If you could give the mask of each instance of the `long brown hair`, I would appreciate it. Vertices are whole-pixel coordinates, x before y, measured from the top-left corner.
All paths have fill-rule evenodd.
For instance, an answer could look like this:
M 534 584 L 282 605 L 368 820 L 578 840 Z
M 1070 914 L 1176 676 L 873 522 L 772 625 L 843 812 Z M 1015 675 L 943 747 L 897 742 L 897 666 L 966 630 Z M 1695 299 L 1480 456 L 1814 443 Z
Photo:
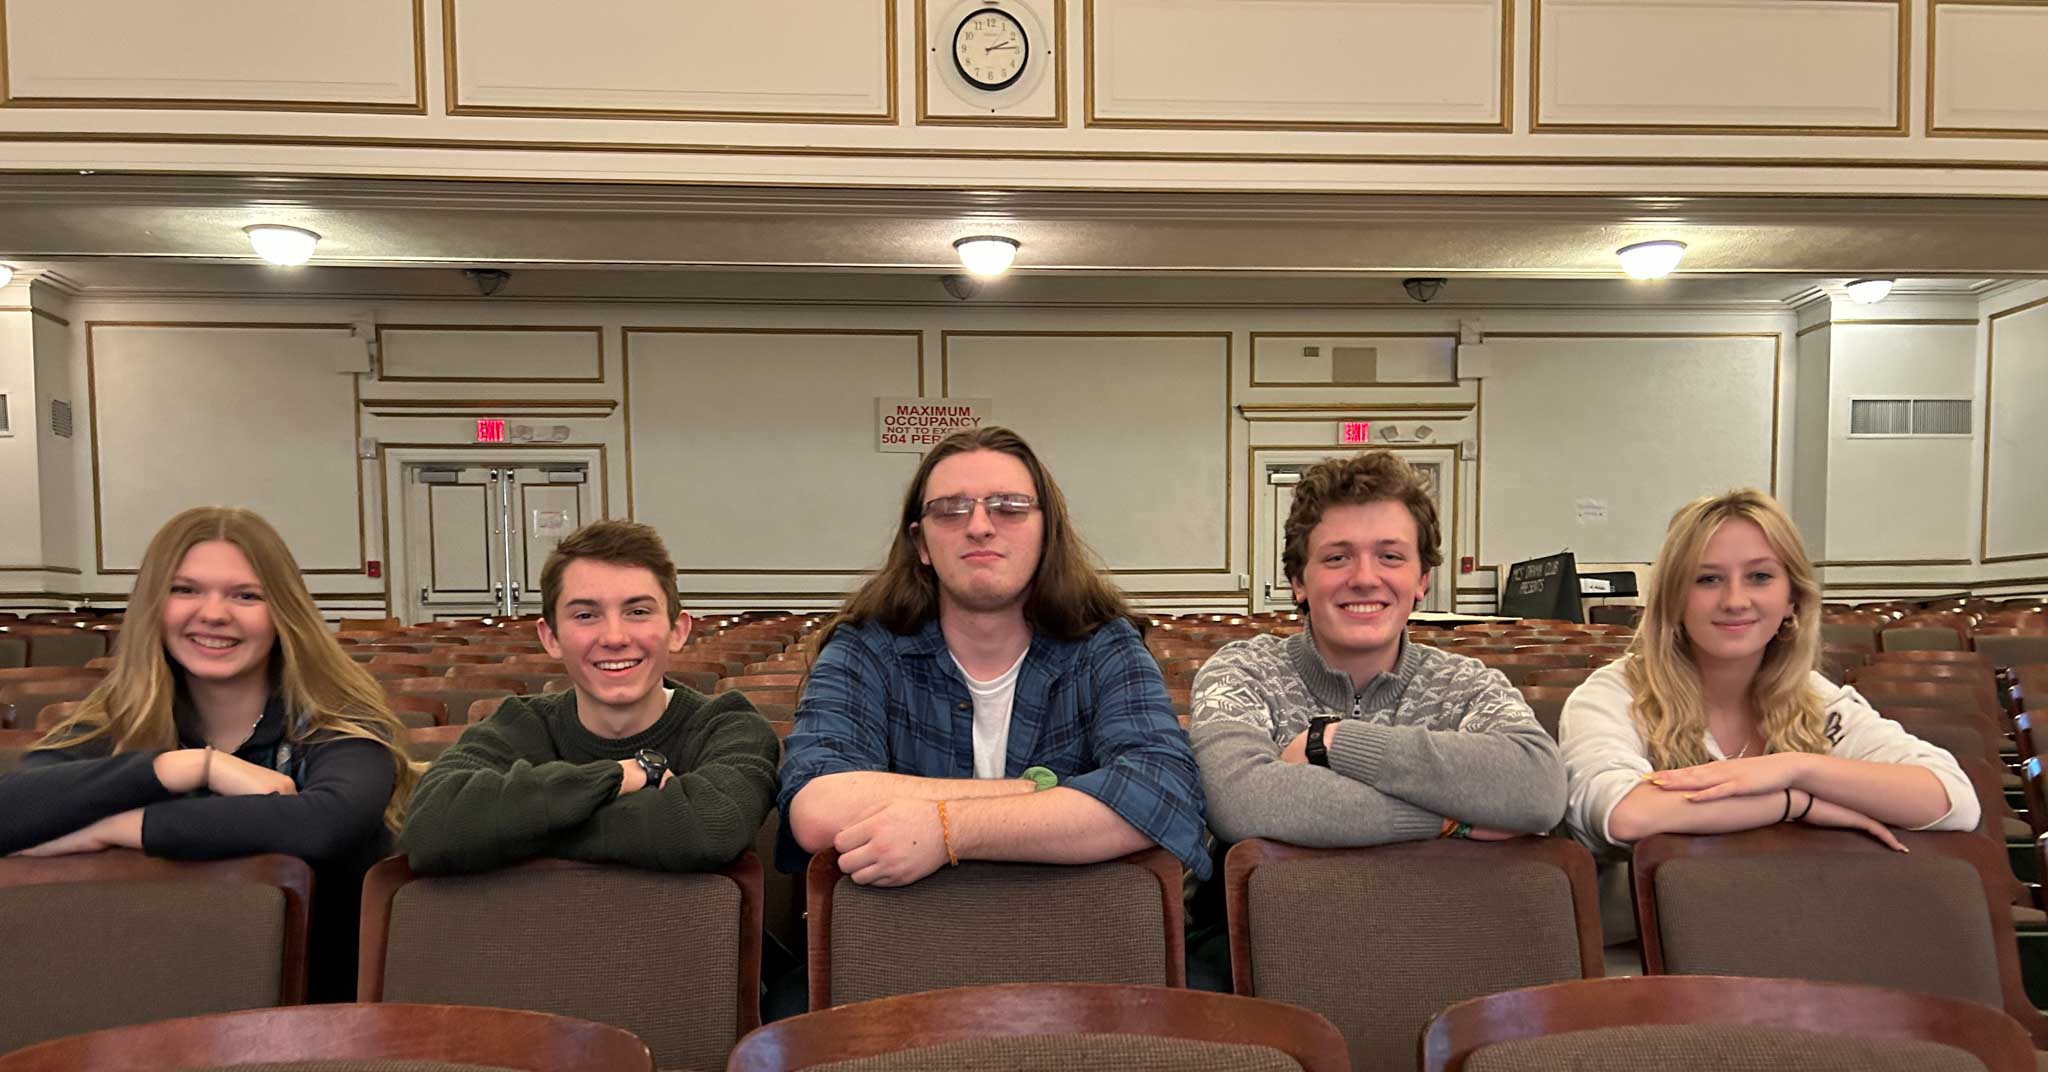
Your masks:
M 69 717 L 51 730 L 35 747 L 67 747 L 102 736 L 111 739 L 113 752 L 179 747 L 173 709 L 179 671 L 165 651 L 162 622 L 171 582 L 192 546 L 209 541 L 231 542 L 247 557 L 264 592 L 276 638 L 270 658 L 271 676 L 289 714 L 288 731 L 295 743 L 338 736 L 374 740 L 389 750 L 397 777 L 383 816 L 387 826 L 396 831 L 418 775 L 403 747 L 403 726 L 391 712 L 377 681 L 343 651 L 328 630 L 305 586 L 299 566 L 274 528 L 251 510 L 226 507 L 199 507 L 177 514 L 156 533 L 145 552 L 113 652 L 113 664 L 106 676 Z
M 1820 651 L 1820 588 L 1797 528 L 1773 497 L 1752 487 L 1695 500 L 1675 513 L 1653 570 L 1648 598 L 1624 671 L 1633 695 L 1633 716 L 1655 770 L 1671 769 L 1709 762 L 1703 741 L 1708 725 L 1700 677 L 1682 621 L 1699 562 L 1712 535 L 1731 520 L 1746 520 L 1758 525 L 1791 584 L 1792 613 L 1784 627 L 1771 639 L 1749 690 L 1767 752 L 1828 753 L 1823 706 L 1810 681 Z
M 1080 640 L 1114 619 L 1126 618 L 1143 634 L 1147 624 L 1132 613 L 1121 591 L 1099 571 L 1088 548 L 1074 530 L 1062 492 L 1035 453 L 1019 435 L 998 425 L 952 433 L 927 453 L 908 487 L 885 565 L 848 599 L 822 639 L 840 624 L 878 621 L 897 635 L 913 633 L 939 614 L 939 584 L 934 569 L 921 561 L 913 531 L 922 517 L 924 491 L 930 474 L 939 462 L 955 455 L 984 450 L 1000 452 L 1018 459 L 1030 474 L 1044 518 L 1044 533 L 1039 561 L 1027 589 L 1022 613 L 1031 627 L 1063 640 Z

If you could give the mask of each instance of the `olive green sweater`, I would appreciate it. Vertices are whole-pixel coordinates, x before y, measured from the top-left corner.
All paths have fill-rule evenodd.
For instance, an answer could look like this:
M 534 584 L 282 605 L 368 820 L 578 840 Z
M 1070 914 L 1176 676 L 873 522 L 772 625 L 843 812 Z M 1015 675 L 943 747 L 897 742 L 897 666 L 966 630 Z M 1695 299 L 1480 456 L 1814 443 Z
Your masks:
M 679 685 L 660 719 L 645 731 L 622 740 L 595 736 L 577 718 L 575 692 L 511 698 L 494 716 L 471 727 L 435 761 L 419 782 L 397 847 L 420 873 L 480 872 L 535 857 L 556 857 L 680 872 L 721 868 L 750 847 L 774 800 L 780 743 L 771 727 L 738 691 L 711 698 Z M 666 756 L 675 776 L 662 788 L 648 787 L 620 797 L 623 772 L 619 762 L 648 747 Z

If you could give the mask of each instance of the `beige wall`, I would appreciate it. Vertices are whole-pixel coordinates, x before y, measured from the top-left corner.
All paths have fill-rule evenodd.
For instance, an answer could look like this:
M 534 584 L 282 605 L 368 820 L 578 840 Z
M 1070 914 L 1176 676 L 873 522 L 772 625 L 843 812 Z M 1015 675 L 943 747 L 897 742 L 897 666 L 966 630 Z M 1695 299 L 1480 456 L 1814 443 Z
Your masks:
M 11 570 L 42 564 L 41 513 L 37 490 L 41 485 L 37 459 L 34 329 L 26 300 L 26 284 L 0 289 L 0 308 L 13 307 L 0 313 L 0 393 L 7 396 L 11 435 L 0 436 L 0 489 L 4 489 L 5 507 L 0 510 L 0 566 Z M 24 572 L 0 573 L 0 590 L 11 589 Z
M 2012 295 L 2013 303 L 1992 313 L 1989 321 L 1988 434 L 1989 448 L 1981 459 L 1986 468 L 1984 524 L 1980 549 L 1985 561 L 2008 575 L 2039 575 L 2048 571 L 2048 456 L 2039 431 L 2039 415 L 2048 409 L 2048 286 L 2038 285 Z
M 2033 3 L 1884 0 L 1326 0 L 1308 5 L 1255 0 L 1008 0 L 1031 25 L 1035 71 L 1012 92 L 963 92 L 951 68 L 947 20 L 972 6 L 935 0 L 796 0 L 685 7 L 642 0 L 576 5 L 503 0 L 365 0 L 342 7 L 305 0 L 201 0 L 174 6 L 134 0 L 9 0 L 0 132 L 13 167 L 793 184 L 1481 191 L 1780 191 L 2035 194 L 2048 167 L 2048 76 L 2038 58 L 2048 37 L 2048 9 Z
M 1839 592 L 1912 582 L 1939 589 L 1982 576 L 2038 578 L 2040 561 L 1974 565 L 1982 439 L 1899 442 L 1880 460 L 1828 430 L 1851 393 L 1881 389 L 1982 395 L 1972 326 L 1838 324 L 1795 341 L 1793 314 L 1256 309 L 1051 310 L 954 305 L 904 308 L 433 303 L 124 302 L 76 300 L 68 328 L 39 315 L 37 394 L 63 389 L 46 364 L 61 354 L 78 389 L 78 439 L 57 441 L 20 479 L 61 516 L 0 527 L 46 556 L 10 565 L 78 564 L 80 575 L 14 575 L 6 589 L 120 597 L 130 568 L 156 524 L 194 502 L 241 501 L 274 516 L 315 577 L 312 586 L 330 608 L 382 611 L 399 519 L 383 505 L 404 460 L 515 456 L 521 448 L 473 445 L 476 416 L 568 431 L 557 449 L 592 459 L 598 509 L 655 523 L 672 543 L 695 606 L 829 605 L 881 557 L 914 456 L 873 450 L 876 395 L 988 397 L 994 417 L 1033 438 L 1070 495 L 1079 527 L 1128 590 L 1158 608 L 1242 606 L 1265 581 L 1262 463 L 1335 454 L 1341 420 L 1400 428 L 1400 446 L 1454 457 L 1445 557 L 1475 557 L 1479 571 L 1445 579 L 1468 610 L 1490 604 L 1491 567 L 1569 546 L 1586 562 L 1648 562 L 1670 511 L 1692 495 L 1741 484 L 1772 486 L 1798 508 L 1802 486 L 1824 498 L 1830 557 L 1839 543 L 1883 561 L 1959 557 L 1966 565 L 1845 566 L 1828 572 Z M 1482 339 L 1451 363 L 1428 357 L 1400 375 L 1457 373 L 1463 378 L 1345 387 L 1275 363 L 1255 382 L 1251 353 L 1421 341 L 1431 352 L 1459 334 L 1460 320 Z M 2038 400 L 2036 306 L 1998 319 L 1993 428 L 2010 429 Z M 2039 482 L 2038 453 L 1993 439 L 1993 552 L 2048 552 L 2013 541 L 2041 528 L 2033 497 L 2000 490 Z M 337 373 L 381 324 L 386 347 L 409 334 L 435 343 L 406 354 L 406 380 Z M 1916 465 L 1927 496 L 1943 496 L 1938 518 L 1901 510 L 1898 473 Z M 477 381 L 492 337 L 515 340 L 514 381 Z M 1795 384 L 1794 355 L 1830 339 L 1829 382 Z M 557 383 L 525 379 L 535 359 L 580 372 Z M 2048 296 L 2040 286 L 2004 291 L 1989 313 Z M 352 458 L 357 436 L 375 440 L 373 458 Z M 364 576 L 363 557 L 386 562 L 386 578 Z M 85 396 L 87 338 L 96 393 Z

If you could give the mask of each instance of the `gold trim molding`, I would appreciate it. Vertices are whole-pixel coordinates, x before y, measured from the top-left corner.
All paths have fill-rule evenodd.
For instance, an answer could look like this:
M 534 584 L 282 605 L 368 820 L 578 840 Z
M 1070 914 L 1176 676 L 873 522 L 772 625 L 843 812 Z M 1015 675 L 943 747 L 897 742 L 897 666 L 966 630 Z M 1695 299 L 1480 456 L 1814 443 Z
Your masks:
M 2048 127 L 2024 128 L 2000 127 L 1945 127 L 1938 125 L 1935 117 L 1938 60 L 1937 31 L 1939 10 L 1944 7 L 1998 7 L 2031 8 L 2048 12 L 2048 0 L 1926 0 L 1926 55 L 1924 131 L 1928 138 L 1951 138 L 2048 139 Z
M 1460 133 L 1510 134 L 1514 131 L 1515 42 L 1516 0 L 1499 0 L 1501 11 L 1500 36 L 1496 59 L 1499 82 L 1499 117 L 1496 121 L 1467 123 L 1422 121 L 1218 120 L 1141 117 L 1102 117 L 1096 113 L 1096 32 L 1095 0 L 1083 0 L 1083 126 L 1100 129 L 1273 131 Z
M 445 112 L 451 116 L 474 116 L 684 121 L 895 125 L 898 117 L 898 44 L 896 0 L 883 0 L 885 65 L 884 84 L 885 109 L 878 113 L 825 113 L 633 108 L 611 108 L 475 105 L 460 102 L 458 70 L 459 57 L 457 0 L 442 0 L 444 91 Z M 565 6 L 564 17 L 574 17 Z
M 1049 117 L 1012 117 L 994 114 L 986 116 L 939 116 L 929 113 L 929 104 L 928 9 L 933 0 L 912 0 L 915 6 L 915 40 L 913 52 L 917 61 L 915 66 L 916 126 L 933 126 L 1041 128 L 1065 128 L 1067 124 L 1068 49 L 1066 39 L 1066 0 L 1050 0 L 1052 10 L 1054 61 L 1053 77 L 1054 113 Z
M 107 567 L 104 546 L 104 521 L 96 380 L 95 332 L 100 328 L 121 328 L 295 330 L 352 331 L 353 324 L 340 323 L 130 321 L 89 321 L 85 322 L 86 380 L 96 573 L 104 576 L 135 575 L 140 569 Z M 368 561 L 363 466 L 358 459 L 352 465 L 356 487 L 359 563 L 351 568 L 301 568 L 301 573 L 308 576 L 353 576 L 366 574 Z M 351 375 L 351 414 L 355 425 L 350 454 L 361 439 L 360 375 Z
M 1991 451 L 1995 436 L 1993 427 L 1996 345 L 1999 320 L 2048 305 L 2047 296 L 1990 315 L 1986 320 L 1986 361 L 1983 398 L 1982 453 L 1980 488 L 1980 533 L 1978 561 L 1986 565 L 2048 558 L 2048 551 L 1993 556 L 1989 555 L 1989 506 L 1993 498 L 1991 482 Z
M 6 0 L 0 0 L 0 108 L 247 111 L 252 112 L 377 114 L 390 115 L 428 115 L 426 80 L 426 51 L 423 0 L 412 0 L 414 100 L 409 103 L 384 103 L 340 101 L 213 98 L 155 98 L 19 97 L 12 94 L 6 63 Z
M 1541 99 L 1543 0 L 1532 0 L 1530 68 L 1530 132 L 1545 134 L 1652 134 L 1767 135 L 1807 137 L 1908 137 L 1912 43 L 1910 0 L 1823 0 L 1819 2 L 1870 4 L 1892 3 L 1897 10 L 1897 49 L 1894 104 L 1896 123 L 1887 127 L 1834 125 L 1638 123 L 1545 123 L 1541 116 Z
M 603 330 L 601 326 L 577 325 L 413 324 L 376 324 L 375 335 L 377 347 L 377 380 L 382 383 L 428 383 L 451 384 L 492 383 L 534 383 L 605 384 L 605 355 Z M 587 377 L 515 376 L 464 377 L 440 376 L 392 376 L 385 373 L 387 332 L 450 332 L 549 332 L 572 335 L 589 333 L 596 338 L 596 375 Z

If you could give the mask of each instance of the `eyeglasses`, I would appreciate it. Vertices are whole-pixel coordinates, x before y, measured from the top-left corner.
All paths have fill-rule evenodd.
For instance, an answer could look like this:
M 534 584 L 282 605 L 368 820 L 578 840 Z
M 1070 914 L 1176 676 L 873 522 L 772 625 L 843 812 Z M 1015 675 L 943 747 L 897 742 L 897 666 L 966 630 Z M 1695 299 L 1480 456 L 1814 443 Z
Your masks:
M 938 524 L 963 524 L 970 518 L 977 503 L 985 507 L 991 520 L 1012 523 L 1022 521 L 1038 506 L 1032 496 L 1016 493 L 999 493 L 980 499 L 964 496 L 952 496 L 936 498 L 924 504 L 923 516 Z

